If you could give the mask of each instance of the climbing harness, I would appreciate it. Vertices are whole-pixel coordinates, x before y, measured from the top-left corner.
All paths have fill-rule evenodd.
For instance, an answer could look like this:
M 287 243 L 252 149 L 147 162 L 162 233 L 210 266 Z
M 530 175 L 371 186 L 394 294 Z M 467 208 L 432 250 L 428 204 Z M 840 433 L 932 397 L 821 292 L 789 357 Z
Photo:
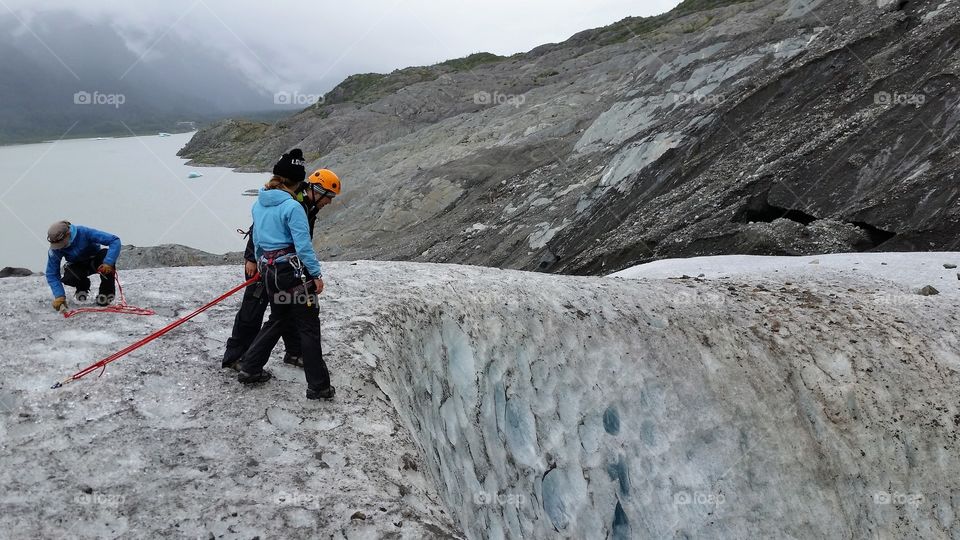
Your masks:
M 159 338 L 185 323 L 248 286 L 257 282 L 260 278 L 259 274 L 242 284 L 234 288 L 188 315 L 182 318 L 117 352 L 83 369 L 52 386 L 52 389 L 56 389 L 81 378 L 96 370 L 101 370 L 99 377 L 104 373 L 107 364 L 117 360 Z
M 144 316 L 156 315 L 154 310 L 132 306 L 127 303 L 119 277 L 118 273 L 114 270 L 114 278 L 116 283 L 119 300 L 117 304 L 103 307 L 88 307 L 71 310 L 64 309 L 60 311 L 64 318 L 69 318 L 82 313 L 91 313 L 100 312 L 126 314 Z
M 304 265 L 297 255 L 290 258 L 289 262 L 294 269 L 295 275 L 299 277 L 302 283 L 304 294 L 306 294 L 306 303 L 307 307 L 312 308 L 313 306 L 313 300 L 308 285 L 307 275 L 304 269 Z

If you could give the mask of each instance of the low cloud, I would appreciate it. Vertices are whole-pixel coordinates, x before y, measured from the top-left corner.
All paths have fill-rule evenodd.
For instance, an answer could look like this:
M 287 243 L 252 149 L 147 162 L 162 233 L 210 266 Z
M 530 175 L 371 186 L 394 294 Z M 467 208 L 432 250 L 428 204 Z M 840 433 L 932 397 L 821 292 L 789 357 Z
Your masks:
M 103 0 L 90 0 L 81 4 L 60 0 L 46 0 L 40 8 L 31 0 L 5 0 L 0 16 L 14 14 L 18 20 L 17 40 L 35 40 L 31 27 L 44 24 L 46 14 L 64 10 L 81 19 L 101 22 L 107 19 L 127 41 L 129 49 L 149 63 L 159 41 L 171 35 L 202 43 L 241 70 L 263 89 L 297 92 L 325 92 L 349 74 L 361 72 L 388 72 L 405 66 L 430 64 L 480 51 L 507 54 L 525 51 L 543 43 L 562 41 L 578 31 L 608 24 L 628 16 L 651 15 L 670 10 L 678 1 L 655 0 L 641 4 L 625 0 L 583 2 L 579 0 L 537 1 L 520 3 L 495 0 L 467 4 L 436 0 L 409 2 L 398 0 L 379 0 L 343 4 L 283 2 L 239 4 L 228 0 L 177 0 L 120 4 Z

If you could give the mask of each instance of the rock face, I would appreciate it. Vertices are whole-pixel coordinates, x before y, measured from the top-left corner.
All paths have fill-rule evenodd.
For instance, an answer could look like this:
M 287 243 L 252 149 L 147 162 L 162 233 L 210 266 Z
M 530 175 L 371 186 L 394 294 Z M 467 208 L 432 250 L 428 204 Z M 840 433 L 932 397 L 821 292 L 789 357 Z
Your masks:
M 118 265 L 121 270 L 153 268 L 197 266 L 243 265 L 243 254 L 239 252 L 233 252 L 220 255 L 206 252 L 185 246 L 174 244 L 166 244 L 157 246 L 141 247 L 130 245 L 123 245 Z M 29 276 L 34 274 L 30 269 L 5 267 L 0 272 L 0 278 Z
M 5 267 L 0 270 L 0 278 L 17 277 L 22 277 L 34 275 L 32 271 L 28 269 L 22 268 L 9 267 Z
M 629 19 L 509 58 L 489 57 L 349 79 L 319 104 L 267 128 L 231 123 L 200 133 L 183 155 L 216 163 L 266 170 L 281 152 L 297 145 L 305 149 L 312 166 L 332 167 L 344 178 L 345 192 L 326 212 L 316 243 L 322 257 L 336 256 L 445 261 L 570 273 L 602 273 L 656 258 L 712 254 L 807 254 L 850 251 L 950 249 L 960 232 L 958 166 L 960 3 L 935 0 L 878 3 L 872 0 L 760 0 L 752 2 L 685 2 L 672 13 L 657 18 Z
M 230 120 L 218 123 L 211 127 L 198 131 L 178 154 L 192 157 L 187 165 L 214 164 L 227 167 L 242 168 L 243 160 L 231 156 L 229 150 L 234 145 L 254 142 L 268 130 L 270 124 L 244 121 Z
M 221 255 L 213 254 L 181 245 L 171 244 L 157 246 L 147 247 L 139 247 L 131 245 L 123 246 L 118 263 L 121 269 L 136 269 L 170 267 L 203 266 L 243 265 L 243 254 L 238 252 L 229 253 Z

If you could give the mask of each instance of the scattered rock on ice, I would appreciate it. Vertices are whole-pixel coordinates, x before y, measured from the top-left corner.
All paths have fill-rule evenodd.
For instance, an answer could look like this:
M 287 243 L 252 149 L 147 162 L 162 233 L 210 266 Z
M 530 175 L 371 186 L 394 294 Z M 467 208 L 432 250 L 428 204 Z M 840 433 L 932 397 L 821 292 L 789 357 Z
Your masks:
M 925 296 L 932 296 L 940 294 L 940 291 L 930 285 L 926 285 L 919 290 L 918 294 Z

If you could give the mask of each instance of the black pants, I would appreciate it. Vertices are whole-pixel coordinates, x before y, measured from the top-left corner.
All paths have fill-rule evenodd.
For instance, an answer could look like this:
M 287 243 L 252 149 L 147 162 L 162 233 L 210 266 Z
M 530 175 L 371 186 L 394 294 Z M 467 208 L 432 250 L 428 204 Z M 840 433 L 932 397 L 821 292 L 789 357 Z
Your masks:
M 74 287 L 79 291 L 89 291 L 91 287 L 91 281 L 88 277 L 96 273 L 98 268 L 104 261 L 108 252 L 108 248 L 103 248 L 97 255 L 89 259 L 69 262 L 64 267 L 63 276 L 61 281 L 65 285 Z M 102 295 L 115 295 L 115 280 L 113 275 L 107 276 L 100 275 L 100 283 L 98 292 Z
M 227 339 L 226 348 L 222 361 L 222 366 L 226 367 L 238 362 L 248 350 L 260 331 L 265 313 L 269 303 L 268 295 L 261 280 L 249 286 L 245 289 L 240 308 L 236 314 L 231 337 Z M 302 357 L 299 334 L 293 324 L 284 324 L 281 333 L 287 353 L 292 356 Z
M 302 353 L 307 384 L 312 389 L 321 390 L 330 387 L 329 372 L 323 359 L 319 315 L 319 308 L 315 301 L 309 306 L 304 302 L 275 302 L 276 297 L 270 297 L 271 312 L 270 316 L 240 361 L 240 369 L 248 373 L 259 373 L 266 364 L 272 350 L 280 338 L 286 325 L 294 325 L 299 338 Z

